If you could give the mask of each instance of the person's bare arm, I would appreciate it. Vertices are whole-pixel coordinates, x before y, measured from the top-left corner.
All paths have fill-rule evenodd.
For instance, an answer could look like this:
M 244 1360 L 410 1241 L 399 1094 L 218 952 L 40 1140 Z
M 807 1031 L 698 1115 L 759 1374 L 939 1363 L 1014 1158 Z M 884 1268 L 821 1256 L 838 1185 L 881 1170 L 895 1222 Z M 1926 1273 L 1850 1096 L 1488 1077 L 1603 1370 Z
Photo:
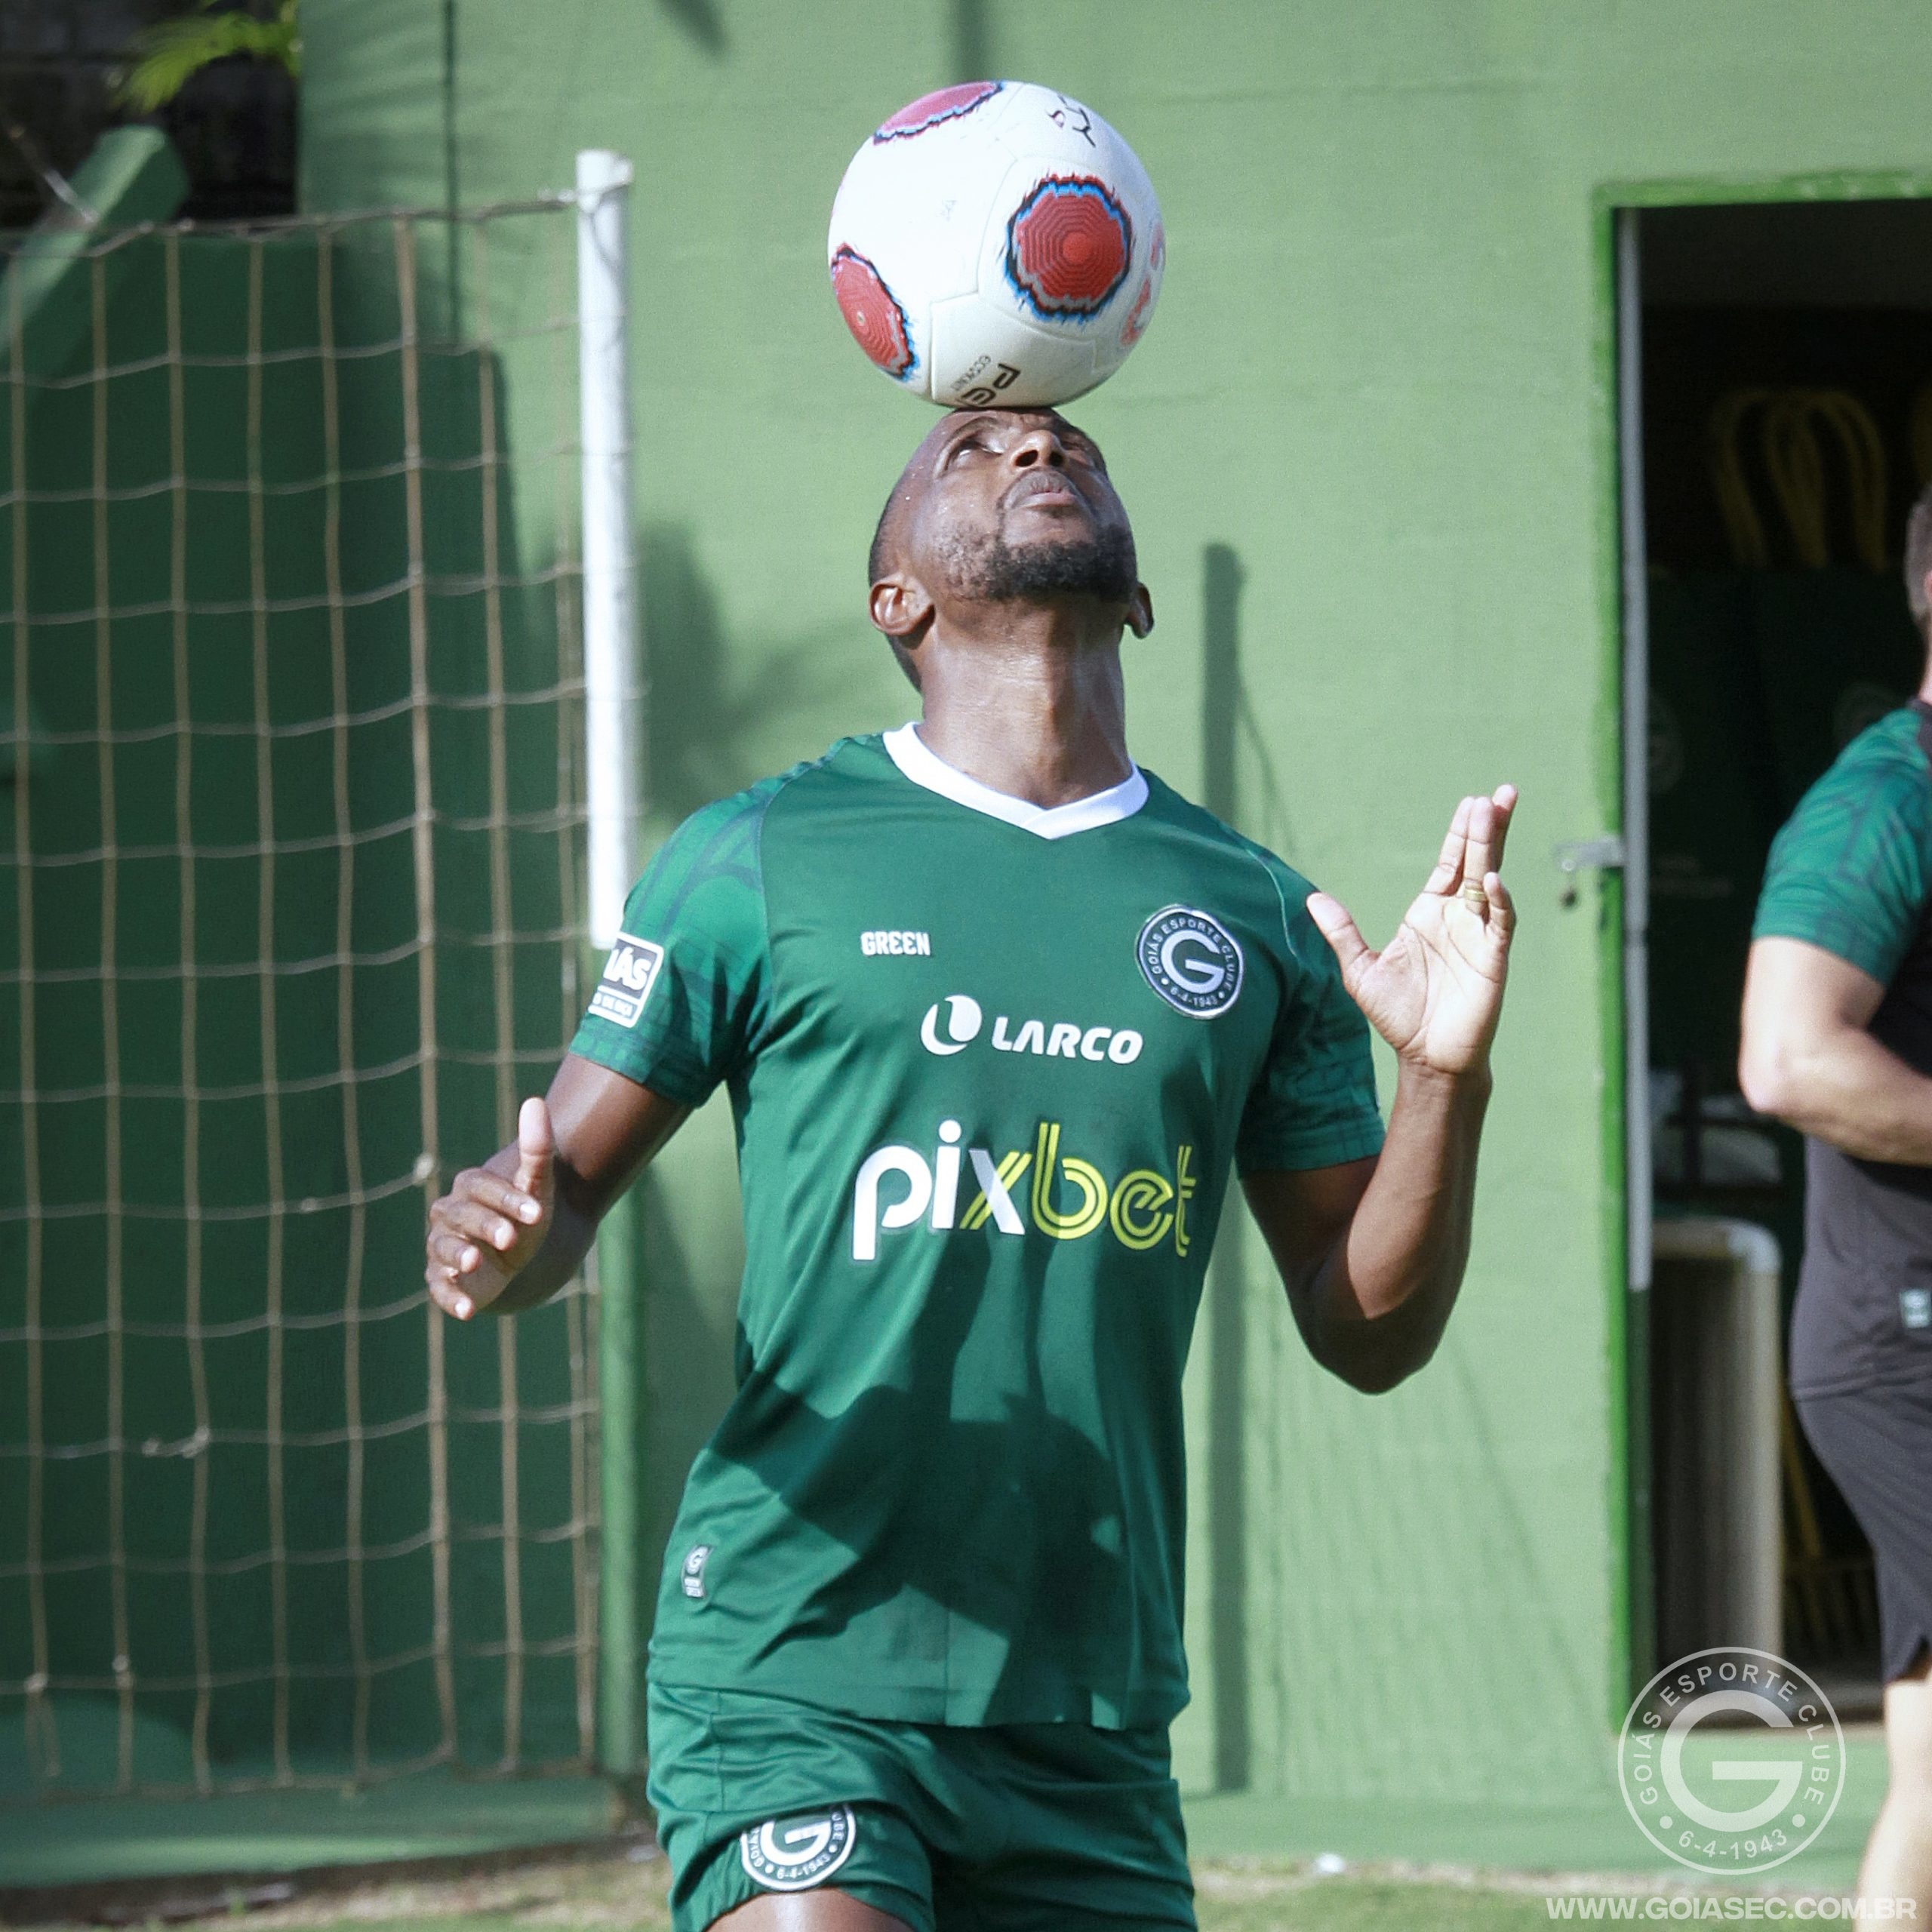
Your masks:
M 1386 1142 L 1380 1157 L 1306 1172 L 1263 1171 L 1245 1177 L 1244 1194 L 1276 1262 L 1299 1329 L 1314 1359 L 1352 1386 L 1371 1394 L 1389 1389 L 1426 1364 L 1436 1350 L 1454 1306 L 1469 1257 L 1479 1134 L 1491 1084 L 1487 1069 L 1458 1078 L 1432 1078 L 1406 1069 L 1400 1074 Z
M 1914 1071 L 1866 1030 L 1885 993 L 1881 983 L 1842 958 L 1802 940 L 1770 937 L 1755 941 L 1750 949 L 1743 1003 L 1739 1075 L 1740 1089 L 1752 1106 L 1860 1158 L 1932 1166 L 1932 1080 Z
M 462 1171 L 430 1211 L 426 1278 L 431 1297 L 445 1312 L 461 1320 L 480 1312 L 512 1314 L 535 1306 L 556 1291 L 580 1266 L 604 1214 L 688 1116 L 688 1108 L 584 1058 L 567 1054 L 545 1098 L 526 1100 L 519 1115 L 518 1138 L 479 1167 Z
M 1347 991 L 1398 1056 L 1398 1087 L 1384 1146 L 1379 1157 L 1305 1172 L 1263 1171 L 1246 1177 L 1244 1189 L 1278 1266 L 1300 1330 L 1316 1361 L 1357 1388 L 1374 1393 L 1391 1388 L 1424 1365 L 1438 1346 L 1456 1299 L 1469 1253 L 1478 1140 L 1491 1087 L 1489 1056 L 1505 988 L 1515 910 L 1499 871 L 1516 793 L 1507 786 L 1492 796 L 1461 801 L 1435 867 L 1388 948 L 1371 950 L 1346 909 L 1326 894 L 1312 895 L 1308 909 L 1336 955 Z

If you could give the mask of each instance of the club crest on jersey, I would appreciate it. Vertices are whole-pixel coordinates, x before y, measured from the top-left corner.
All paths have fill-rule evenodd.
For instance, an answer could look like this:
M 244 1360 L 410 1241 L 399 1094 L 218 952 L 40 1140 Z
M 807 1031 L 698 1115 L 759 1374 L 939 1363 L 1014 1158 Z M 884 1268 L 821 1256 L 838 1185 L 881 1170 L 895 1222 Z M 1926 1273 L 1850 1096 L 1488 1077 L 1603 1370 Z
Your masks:
M 713 1546 L 700 1543 L 694 1546 L 688 1552 L 681 1564 L 681 1586 L 684 1595 L 694 1601 L 704 1601 L 706 1595 L 704 1578 L 705 1567 Z
M 851 1806 L 841 1806 L 829 1810 L 799 1814 L 769 1821 L 743 1832 L 740 1837 L 740 1861 L 748 1876 L 768 1889 L 786 1892 L 804 1890 L 820 1884 L 846 1862 L 856 1842 L 856 1821 Z
M 1206 1020 L 1228 1011 L 1238 998 L 1244 974 L 1243 955 L 1237 942 L 1214 917 L 1199 910 L 1176 905 L 1163 909 L 1146 921 L 1137 943 L 1137 958 L 1149 986 L 1177 1012 Z
M 663 948 L 658 943 L 620 932 L 589 1004 L 589 1013 L 628 1029 L 635 1026 L 657 981 L 664 956 Z

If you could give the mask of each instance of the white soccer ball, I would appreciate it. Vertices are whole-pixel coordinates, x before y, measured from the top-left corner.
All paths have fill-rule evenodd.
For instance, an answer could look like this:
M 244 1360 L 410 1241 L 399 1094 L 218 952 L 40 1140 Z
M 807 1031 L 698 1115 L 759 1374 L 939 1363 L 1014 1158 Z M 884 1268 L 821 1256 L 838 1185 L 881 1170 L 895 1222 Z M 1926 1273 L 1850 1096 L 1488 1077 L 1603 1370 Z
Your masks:
M 946 88 L 911 103 L 870 134 L 848 168 L 833 205 L 828 261 L 838 304 L 854 337 L 874 365 L 909 389 L 943 407 L 1042 406 L 1066 402 L 1090 390 L 1116 371 L 1146 329 L 1158 297 L 1165 258 L 1158 200 L 1142 164 L 1115 129 L 1079 103 L 1040 85 L 987 81 Z

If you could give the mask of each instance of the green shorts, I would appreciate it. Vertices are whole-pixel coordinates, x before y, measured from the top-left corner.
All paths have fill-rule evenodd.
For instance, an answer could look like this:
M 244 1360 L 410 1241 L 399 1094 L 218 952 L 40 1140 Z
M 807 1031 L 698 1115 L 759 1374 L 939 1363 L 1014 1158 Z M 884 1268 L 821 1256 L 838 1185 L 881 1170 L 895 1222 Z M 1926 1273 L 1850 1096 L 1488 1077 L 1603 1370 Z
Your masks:
M 675 1932 L 697 1932 L 764 1891 L 798 1892 L 822 1885 L 845 1893 L 922 1932 L 1061 1932 L 1065 1929 L 1195 1927 L 1183 1823 L 1164 1727 L 1114 1732 L 1070 1723 L 950 1727 L 854 1718 L 770 1696 L 668 1687 L 653 1681 L 649 1699 L 650 1795 L 673 1875 L 671 1903 Z

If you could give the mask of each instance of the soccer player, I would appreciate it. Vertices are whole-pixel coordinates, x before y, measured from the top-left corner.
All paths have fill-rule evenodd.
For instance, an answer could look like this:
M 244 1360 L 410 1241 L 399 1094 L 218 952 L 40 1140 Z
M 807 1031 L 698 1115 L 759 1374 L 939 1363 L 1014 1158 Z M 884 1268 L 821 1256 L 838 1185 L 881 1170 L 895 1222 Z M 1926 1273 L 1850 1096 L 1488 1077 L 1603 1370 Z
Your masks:
M 888 500 L 870 555 L 870 613 L 921 695 L 921 722 L 853 740 L 686 820 L 635 887 L 610 964 L 546 1099 L 524 1103 L 518 1143 L 459 1177 L 432 1213 L 427 1281 L 456 1318 L 531 1306 L 577 1267 L 600 1215 L 693 1109 L 723 1081 L 737 1117 L 746 1234 L 734 1402 L 691 1471 L 666 1564 L 650 1669 L 650 1780 L 680 1929 L 1191 1927 L 1195 1921 L 1168 1725 L 1183 1703 L 1182 1367 L 1231 1169 L 1238 1170 L 1313 1355 L 1359 1389 L 1386 1390 L 1429 1360 L 1448 1318 L 1467 1256 L 1476 1155 L 1514 915 L 1498 872 L 1514 792 L 1462 801 L 1428 884 L 1379 957 L 1340 905 L 1134 764 L 1127 752 L 1120 640 L 1152 626 L 1127 516 L 1094 443 L 1052 411 L 950 413 L 923 440 Z M 1385 1145 L 1364 1014 L 1395 1048 L 1400 1072 Z
M 1740 1087 L 1752 1105 L 1806 1134 L 1806 1241 L 1789 1349 L 1791 1389 L 1807 1436 L 1867 1535 L 1875 1559 L 1889 1783 L 1860 1873 L 1863 1900 L 1909 1901 L 1932 1912 L 1932 667 L 1915 698 L 1856 737 L 1802 800 L 1773 845 L 1755 919 L 1743 1011 Z M 1905 575 L 1909 608 L 1932 648 L 1932 491 L 1917 503 L 1907 528 Z

